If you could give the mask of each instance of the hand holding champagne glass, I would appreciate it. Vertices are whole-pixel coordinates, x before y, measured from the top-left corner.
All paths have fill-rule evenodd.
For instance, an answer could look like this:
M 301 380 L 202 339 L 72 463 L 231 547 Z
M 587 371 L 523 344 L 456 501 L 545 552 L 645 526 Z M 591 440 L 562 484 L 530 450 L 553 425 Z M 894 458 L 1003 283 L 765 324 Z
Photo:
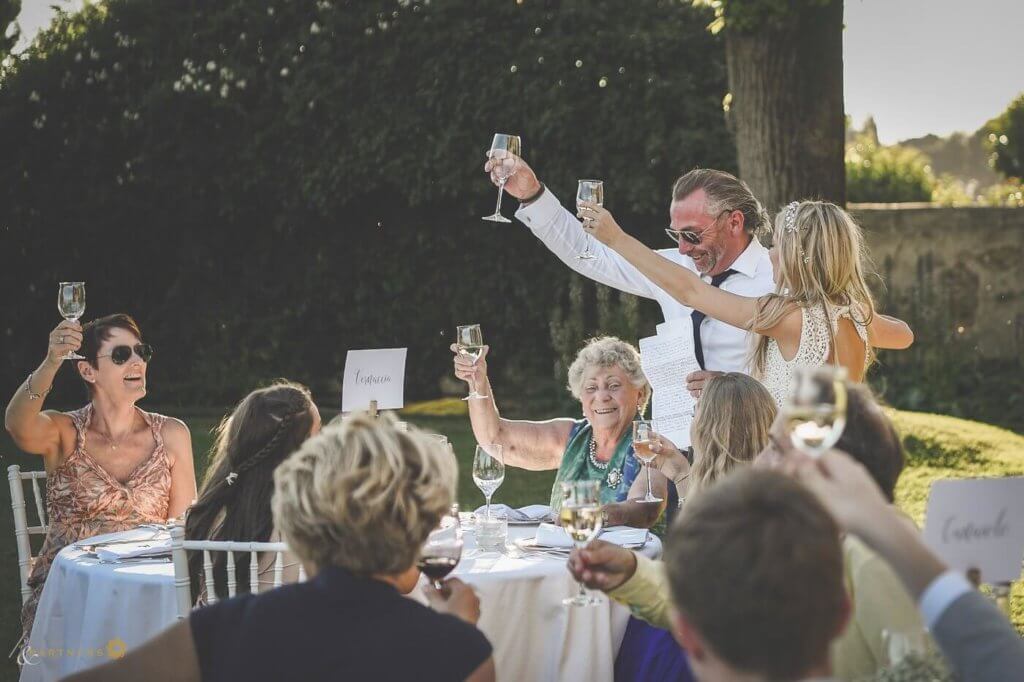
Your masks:
M 485 220 L 501 223 L 510 223 L 510 220 L 501 215 L 500 211 L 505 182 L 515 173 L 516 163 L 522 152 L 520 136 L 499 133 L 494 135 L 491 147 L 488 155 L 491 160 L 497 162 L 493 165 L 492 174 L 497 177 L 499 183 L 498 196 L 494 214 L 482 218 Z
M 782 409 L 788 431 L 794 446 L 811 456 L 817 458 L 834 446 L 841 436 L 845 426 L 847 398 L 845 385 L 846 371 L 841 367 L 825 365 L 816 367 L 800 366 L 795 368 L 790 387 L 790 393 Z
M 603 182 L 599 180 L 585 180 L 579 180 L 577 198 L 577 206 L 578 212 L 582 202 L 588 202 L 603 206 Z M 596 257 L 591 250 L 591 237 L 589 233 L 586 234 L 586 244 L 583 253 L 578 254 L 576 258 L 584 260 L 594 259 Z
M 60 282 L 58 296 L 58 310 L 64 319 L 71 322 L 77 322 L 85 312 L 86 304 L 85 282 Z M 84 360 L 84 356 L 69 350 L 63 359 L 68 360 Z
M 504 480 L 505 472 L 502 457 L 502 446 L 498 444 L 491 444 L 483 445 L 477 444 L 475 452 L 472 474 L 474 482 L 486 499 L 486 518 L 490 520 L 490 509 L 491 499 L 494 493 L 500 486 Z
M 647 492 L 645 496 L 634 501 L 644 503 L 658 503 L 664 500 L 653 495 L 651 484 L 651 467 L 656 455 L 652 450 L 652 437 L 654 429 L 652 421 L 639 419 L 633 422 L 633 445 L 635 456 L 644 463 L 647 474 Z
M 603 517 L 600 501 L 601 481 L 582 480 L 580 481 L 566 481 L 561 483 L 563 498 L 559 513 L 561 525 L 572 540 L 577 549 L 583 548 L 600 533 L 603 523 Z M 600 604 L 601 600 L 589 594 L 581 582 L 576 596 L 563 599 L 563 606 L 587 606 Z
M 484 348 L 481 329 L 479 324 L 458 326 L 456 343 L 459 354 L 470 359 L 475 364 L 483 352 Z M 462 400 L 481 399 L 489 397 L 477 393 L 475 380 L 470 380 L 471 392 Z

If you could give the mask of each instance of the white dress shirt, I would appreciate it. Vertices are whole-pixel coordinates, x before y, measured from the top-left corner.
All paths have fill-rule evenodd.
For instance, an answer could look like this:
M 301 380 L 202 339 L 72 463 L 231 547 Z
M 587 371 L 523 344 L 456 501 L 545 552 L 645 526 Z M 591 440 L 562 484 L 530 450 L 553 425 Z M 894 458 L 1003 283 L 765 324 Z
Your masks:
M 970 592 L 974 589 L 968 580 L 959 572 L 952 570 L 948 570 L 932 581 L 922 594 L 918 604 L 925 626 L 929 629 L 934 629 L 935 625 L 951 604 L 964 594 Z
M 520 207 L 515 214 L 554 254 L 573 270 L 595 281 L 628 293 L 652 299 L 659 303 L 666 323 L 690 315 L 693 309 L 679 302 L 652 282 L 619 254 L 591 237 L 591 249 L 595 259 L 583 260 L 575 257 L 585 249 L 586 234 L 576 216 L 562 206 L 550 189 L 546 188 L 532 204 Z M 751 333 L 706 316 L 701 327 L 701 340 L 706 370 L 749 372 L 748 361 L 751 339 Z M 730 266 L 736 272 L 722 283 L 721 290 L 748 297 L 758 297 L 775 290 L 772 267 L 767 249 L 753 238 L 749 245 Z M 657 250 L 661 256 L 694 272 L 698 272 L 693 260 L 676 249 Z M 703 280 L 710 283 L 711 277 L 705 276 Z

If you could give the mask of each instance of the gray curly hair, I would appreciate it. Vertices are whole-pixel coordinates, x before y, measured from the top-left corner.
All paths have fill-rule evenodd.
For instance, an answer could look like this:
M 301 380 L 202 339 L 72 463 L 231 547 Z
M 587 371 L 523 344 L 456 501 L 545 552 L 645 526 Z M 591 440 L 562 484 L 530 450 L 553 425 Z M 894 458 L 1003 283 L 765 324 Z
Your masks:
M 625 372 L 632 384 L 641 391 L 640 413 L 644 411 L 651 394 L 650 386 L 642 368 L 640 354 L 634 345 L 613 336 L 603 336 L 589 339 L 578 353 L 568 371 L 568 381 L 567 388 L 574 397 L 579 400 L 582 394 L 583 376 L 589 367 L 609 367 L 618 366 Z
M 361 576 L 402 573 L 414 564 L 421 545 L 453 503 L 457 479 L 457 464 L 448 449 L 431 436 L 409 425 L 408 431 L 400 431 L 391 415 L 374 418 L 362 412 L 325 427 L 319 435 L 309 439 L 275 470 L 272 506 L 275 524 L 298 558 L 320 567 L 337 566 Z

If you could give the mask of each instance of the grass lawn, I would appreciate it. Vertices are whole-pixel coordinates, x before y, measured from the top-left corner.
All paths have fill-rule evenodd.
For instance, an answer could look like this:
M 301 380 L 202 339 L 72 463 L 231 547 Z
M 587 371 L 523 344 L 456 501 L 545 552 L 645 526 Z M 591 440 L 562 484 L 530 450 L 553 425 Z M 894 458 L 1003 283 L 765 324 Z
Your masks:
M 949 417 L 893 410 L 891 414 L 907 446 L 908 464 L 897 489 L 897 500 L 902 508 L 922 524 L 931 481 L 942 478 L 1024 475 L 1024 437 L 996 427 Z M 460 466 L 458 498 L 463 509 L 474 509 L 483 503 L 483 498 L 472 482 L 471 467 L 475 443 L 461 402 L 439 401 L 429 406 L 411 407 L 402 418 L 423 428 L 447 435 L 454 447 Z M 8 652 L 20 635 L 17 559 L 8 493 L 4 495 L 0 510 L 0 623 L 0 643 Z M 531 472 L 509 469 L 502 487 L 495 494 L 494 501 L 516 506 L 547 501 L 555 472 Z M 206 417 L 185 418 L 191 429 L 197 469 L 200 477 L 205 470 L 216 418 Z M 41 468 L 40 459 L 18 453 L 4 432 L 0 437 L 0 452 L 5 467 L 18 463 L 23 470 Z M 1024 631 L 1024 586 L 1017 582 L 1012 597 L 1013 620 L 1019 630 Z M 17 672 L 13 662 L 0 663 L 0 680 L 16 680 Z M 33 515 L 29 501 L 31 524 Z

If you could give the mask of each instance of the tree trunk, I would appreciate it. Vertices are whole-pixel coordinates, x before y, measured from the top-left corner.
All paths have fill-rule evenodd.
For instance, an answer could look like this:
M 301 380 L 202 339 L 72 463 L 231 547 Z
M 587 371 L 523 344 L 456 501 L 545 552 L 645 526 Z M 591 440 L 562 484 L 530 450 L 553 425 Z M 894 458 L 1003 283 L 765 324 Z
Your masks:
M 780 26 L 778 21 L 747 31 L 738 31 L 726 25 L 726 48 L 729 83 L 732 96 L 729 118 L 735 133 L 740 175 L 769 211 L 773 212 L 790 201 L 802 199 L 825 199 L 845 206 L 843 62 L 842 54 L 843 2 L 834 0 L 823 6 L 803 6 L 793 18 Z

